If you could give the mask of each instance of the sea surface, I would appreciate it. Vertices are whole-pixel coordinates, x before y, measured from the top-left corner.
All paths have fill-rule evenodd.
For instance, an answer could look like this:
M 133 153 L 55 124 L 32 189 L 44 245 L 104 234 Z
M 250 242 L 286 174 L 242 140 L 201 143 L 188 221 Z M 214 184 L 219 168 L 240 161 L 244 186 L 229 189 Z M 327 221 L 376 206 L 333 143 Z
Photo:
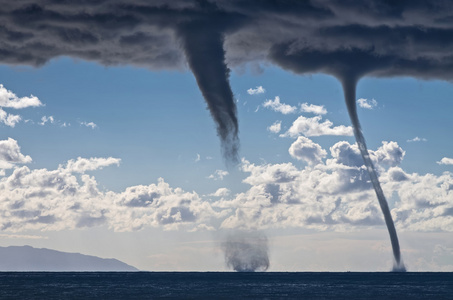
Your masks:
M 158 298 L 177 299 L 181 298 L 188 299 L 305 299 L 453 299 L 453 273 L 426 273 L 422 272 L 388 273 L 347 272 L 343 273 L 329 272 L 296 272 L 292 273 L 276 272 L 246 273 L 224 272 L 0 272 L 0 299 L 153 299 Z

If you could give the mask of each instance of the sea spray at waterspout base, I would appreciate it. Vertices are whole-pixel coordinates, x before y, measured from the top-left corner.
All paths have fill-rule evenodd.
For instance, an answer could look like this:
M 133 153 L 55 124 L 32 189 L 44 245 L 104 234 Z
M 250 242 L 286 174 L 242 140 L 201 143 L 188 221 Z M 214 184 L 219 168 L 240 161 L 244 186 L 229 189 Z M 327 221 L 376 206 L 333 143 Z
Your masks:
M 353 125 L 355 137 L 363 159 L 378 199 L 390 237 L 395 262 L 393 267 L 393 271 L 402 272 L 406 270 L 401 258 L 400 248 L 397 234 L 391 214 L 388 205 L 373 164 L 370 158 L 367 148 L 364 136 L 363 135 L 357 113 L 355 100 L 356 96 L 356 79 L 347 79 L 343 78 L 342 82 L 345 100 L 350 118 Z
M 226 237 L 225 241 L 222 244 L 222 248 L 224 252 L 226 265 L 234 270 L 238 272 L 256 272 L 265 271 L 269 268 L 268 245 L 267 237 L 263 233 L 257 232 L 234 232 Z

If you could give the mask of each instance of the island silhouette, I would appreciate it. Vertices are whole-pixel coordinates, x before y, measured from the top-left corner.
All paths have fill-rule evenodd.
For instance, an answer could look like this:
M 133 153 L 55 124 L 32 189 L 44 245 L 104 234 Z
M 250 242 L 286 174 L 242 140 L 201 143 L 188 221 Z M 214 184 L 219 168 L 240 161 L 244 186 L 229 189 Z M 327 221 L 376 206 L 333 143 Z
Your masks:
M 132 266 L 113 258 L 104 258 L 76 253 L 69 253 L 43 248 L 36 248 L 26 245 L 24 246 L 18 246 L 0 247 L 0 271 L 76 271 L 128 271 L 140 271 Z

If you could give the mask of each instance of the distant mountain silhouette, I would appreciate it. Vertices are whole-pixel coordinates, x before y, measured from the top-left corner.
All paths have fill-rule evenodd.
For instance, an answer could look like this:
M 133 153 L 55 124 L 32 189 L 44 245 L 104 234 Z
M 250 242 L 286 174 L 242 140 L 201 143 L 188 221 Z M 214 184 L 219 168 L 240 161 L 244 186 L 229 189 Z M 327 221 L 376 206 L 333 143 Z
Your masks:
M 62 252 L 54 250 L 42 248 L 34 248 L 30 246 L 11 246 L 7 247 L 0 247 L 0 271 L 139 271 L 134 267 L 115 259 L 107 259 L 76 253 L 72 253 Z

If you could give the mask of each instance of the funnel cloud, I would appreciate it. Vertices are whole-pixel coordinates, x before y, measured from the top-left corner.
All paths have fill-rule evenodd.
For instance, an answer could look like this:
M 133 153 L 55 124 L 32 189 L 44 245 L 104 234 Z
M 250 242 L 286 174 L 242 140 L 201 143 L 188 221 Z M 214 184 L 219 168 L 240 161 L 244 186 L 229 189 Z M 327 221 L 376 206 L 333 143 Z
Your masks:
M 366 167 L 378 199 L 390 237 L 395 263 L 392 271 L 405 271 L 405 268 L 401 258 L 400 248 L 397 234 L 391 214 L 389 209 L 388 204 L 382 189 L 374 166 L 371 160 L 362 131 L 360 123 L 357 114 L 355 98 L 356 83 L 347 79 L 343 79 L 343 87 L 346 103 L 351 120 L 354 129 L 354 133 L 358 146 Z
M 186 24 L 179 32 L 182 42 L 184 50 L 189 66 L 195 77 L 202 94 L 206 101 L 211 115 L 217 126 L 217 133 L 221 140 L 222 152 L 227 162 L 237 163 L 239 143 L 238 136 L 238 124 L 235 101 L 229 83 L 229 75 L 230 71 L 226 65 L 224 59 L 225 53 L 223 47 L 223 35 L 214 30 L 202 30 L 206 27 L 210 27 L 208 23 L 202 24 Z

